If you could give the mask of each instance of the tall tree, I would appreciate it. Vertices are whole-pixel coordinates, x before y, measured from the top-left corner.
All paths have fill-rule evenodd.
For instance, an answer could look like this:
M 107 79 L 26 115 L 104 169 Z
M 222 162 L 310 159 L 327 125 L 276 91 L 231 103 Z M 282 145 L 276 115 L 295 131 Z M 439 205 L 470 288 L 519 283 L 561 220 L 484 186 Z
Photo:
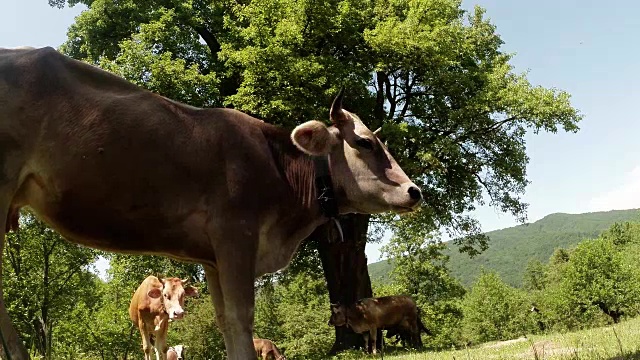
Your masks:
M 69 30 L 69 39 L 61 49 L 73 57 L 95 63 L 162 94 L 196 105 L 223 105 L 237 108 L 268 121 L 290 127 L 304 119 L 325 118 L 331 98 L 343 84 L 348 90 L 345 106 L 359 115 L 370 128 L 382 127 L 382 136 L 405 171 L 422 187 L 426 202 L 420 211 L 397 222 L 394 216 L 377 216 L 373 218 L 396 230 L 406 226 L 418 229 L 413 234 L 426 234 L 444 226 L 463 251 L 473 255 L 486 248 L 487 242 L 476 219 L 465 215 L 488 195 L 489 204 L 524 221 L 527 207 L 521 197 L 525 190 L 527 157 L 524 136 L 527 131 L 576 131 L 581 115 L 571 106 L 567 92 L 531 85 L 524 74 L 515 74 L 509 62 L 512 56 L 501 51 L 502 41 L 480 7 L 470 12 L 462 11 L 460 0 L 317 0 L 313 1 L 275 0 L 234 1 L 170 0 L 69 0 L 67 4 L 82 2 L 89 7 Z M 309 238 L 317 244 L 332 302 L 348 303 L 372 294 L 364 253 L 371 216 L 351 215 L 340 218 L 346 241 L 340 242 L 331 224 L 320 228 Z M 357 345 L 359 337 L 350 337 L 350 331 L 336 328 L 336 350 Z M 52 5 L 64 6 L 65 0 L 49 0 Z

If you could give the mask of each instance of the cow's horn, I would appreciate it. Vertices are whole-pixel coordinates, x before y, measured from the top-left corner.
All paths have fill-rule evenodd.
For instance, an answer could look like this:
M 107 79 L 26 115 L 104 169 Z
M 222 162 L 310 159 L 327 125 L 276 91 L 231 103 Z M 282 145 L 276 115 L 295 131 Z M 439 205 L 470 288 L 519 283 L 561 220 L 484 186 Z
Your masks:
M 373 134 L 377 136 L 380 132 L 382 129 L 380 126 L 379 128 L 374 131 Z
M 344 112 L 342 108 L 342 102 L 344 95 L 344 87 L 345 86 L 341 87 L 340 91 L 334 100 L 331 107 L 330 114 L 330 118 L 333 123 L 336 123 L 344 120 L 345 117 Z
M 182 280 L 181 278 L 182 285 L 186 285 L 189 281 L 189 278 L 188 277 Z

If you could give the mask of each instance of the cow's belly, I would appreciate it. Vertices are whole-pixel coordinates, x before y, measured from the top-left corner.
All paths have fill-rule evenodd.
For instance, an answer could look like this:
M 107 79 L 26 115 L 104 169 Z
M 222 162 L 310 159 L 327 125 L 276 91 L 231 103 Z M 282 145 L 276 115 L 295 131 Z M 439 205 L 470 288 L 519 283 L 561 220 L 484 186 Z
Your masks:
M 170 209 L 160 201 L 121 201 L 128 197 L 135 200 L 135 195 L 126 188 L 112 189 L 112 196 L 97 184 L 83 184 L 60 191 L 54 190 L 51 182 L 36 174 L 27 178 L 17 199 L 17 205 L 26 205 L 33 209 L 37 215 L 69 241 L 102 250 L 122 253 L 167 255 L 187 261 L 209 262 L 214 258 L 211 245 L 203 236 L 204 230 L 197 228 L 199 224 L 204 224 L 207 220 L 200 220 L 200 212 L 185 207 L 181 209 L 177 206 Z M 162 194 L 158 192 L 157 197 L 162 199 Z

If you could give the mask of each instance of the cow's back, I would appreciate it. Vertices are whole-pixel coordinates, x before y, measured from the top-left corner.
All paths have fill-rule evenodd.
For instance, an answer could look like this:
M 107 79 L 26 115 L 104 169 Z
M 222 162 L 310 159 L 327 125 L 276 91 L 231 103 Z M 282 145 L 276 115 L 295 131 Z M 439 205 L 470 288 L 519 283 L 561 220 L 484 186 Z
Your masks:
M 215 213 L 221 223 L 228 216 L 272 214 L 271 207 L 284 197 L 278 191 L 285 188 L 262 131 L 262 121 L 232 109 L 201 109 L 181 104 L 150 92 L 96 67 L 69 58 L 50 48 L 30 50 L 0 50 L 0 163 L 5 163 L 5 173 L 16 174 L 19 189 L 11 208 L 29 205 L 53 228 L 71 241 L 104 250 L 124 253 L 169 255 L 182 260 L 210 263 L 215 257 L 210 241 L 201 229 L 204 223 L 217 227 L 208 216 Z M 1 157 L 11 156 L 10 164 Z M 263 194 L 258 202 L 256 193 Z
M 391 326 L 401 323 L 406 320 L 413 321 L 417 318 L 417 307 L 415 302 L 410 296 L 398 295 L 396 296 L 388 296 L 376 298 L 366 298 L 359 301 L 365 306 L 368 318 L 375 322 L 378 327 Z

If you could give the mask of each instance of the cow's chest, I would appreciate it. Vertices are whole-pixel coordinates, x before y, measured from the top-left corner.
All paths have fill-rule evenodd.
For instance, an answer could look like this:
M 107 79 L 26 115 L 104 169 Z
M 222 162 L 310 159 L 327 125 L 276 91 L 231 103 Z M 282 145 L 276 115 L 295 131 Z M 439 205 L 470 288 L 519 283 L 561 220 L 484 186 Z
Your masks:
M 301 240 L 272 237 L 261 237 L 259 243 L 256 259 L 256 277 L 269 273 L 275 272 L 287 266 L 293 257 L 297 248 L 300 244 Z
M 348 319 L 349 327 L 356 333 L 361 334 L 370 330 L 374 326 L 365 314 L 353 315 L 355 314 L 349 314 Z
M 273 218 L 263 224 L 259 233 L 259 238 L 258 247 L 256 255 L 256 276 L 260 276 L 269 273 L 275 272 L 285 267 L 289 264 L 301 242 L 312 233 L 315 228 L 321 223 L 317 220 L 301 219 L 290 218 Z

